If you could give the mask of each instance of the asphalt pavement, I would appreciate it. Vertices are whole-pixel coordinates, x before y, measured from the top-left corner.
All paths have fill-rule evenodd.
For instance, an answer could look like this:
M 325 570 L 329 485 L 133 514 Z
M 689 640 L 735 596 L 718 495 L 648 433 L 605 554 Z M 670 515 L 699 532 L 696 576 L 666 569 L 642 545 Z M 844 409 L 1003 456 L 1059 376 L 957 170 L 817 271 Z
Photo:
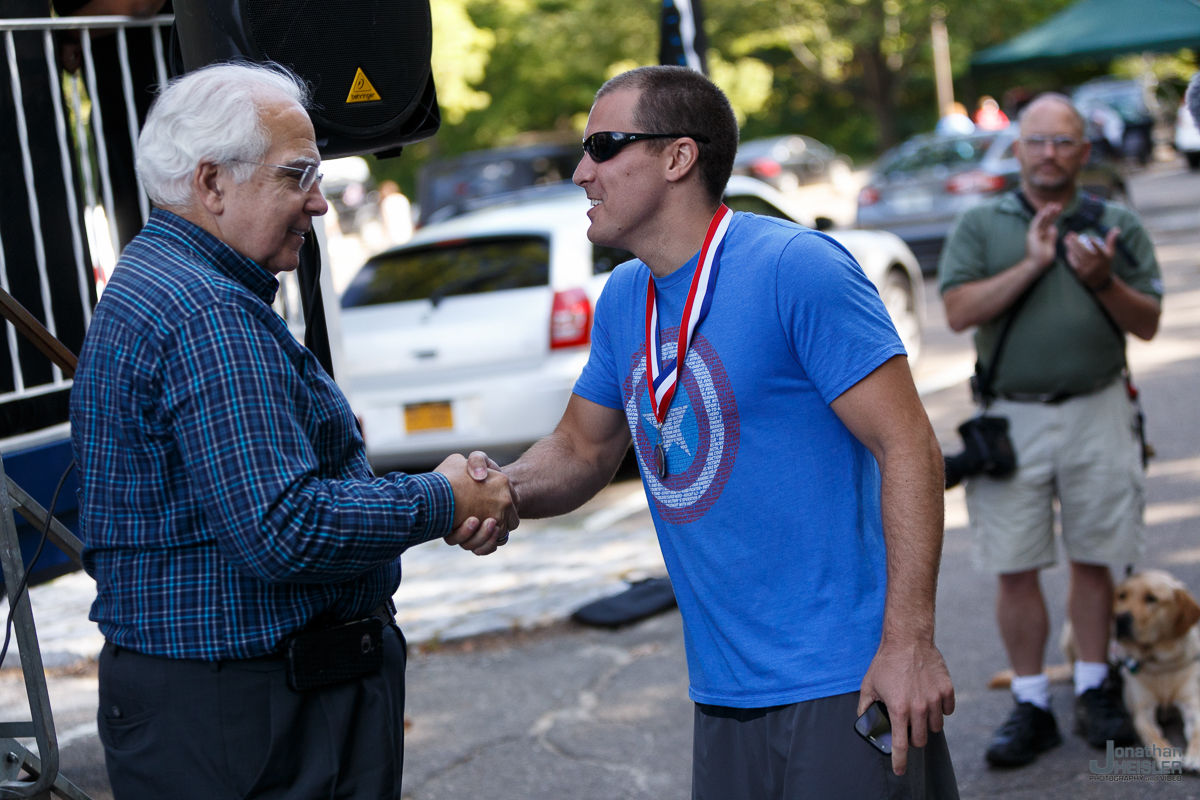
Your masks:
M 398 596 L 410 641 L 404 796 L 413 800 L 511 798 L 538 800 L 689 797 L 692 705 L 689 700 L 681 623 L 675 611 L 616 632 L 586 629 L 564 621 L 570 609 L 593 597 L 619 590 L 623 580 L 661 571 L 661 561 L 637 483 L 618 482 L 574 516 L 523 525 L 506 549 L 508 560 L 474 559 L 438 545 L 405 556 L 406 580 Z M 1148 553 L 1142 566 L 1166 568 L 1200 591 L 1200 432 L 1194 422 L 1200 387 L 1200 174 L 1186 172 L 1180 162 L 1153 166 L 1131 179 L 1133 201 L 1156 242 L 1168 293 L 1161 331 L 1151 344 L 1133 343 L 1128 354 L 1142 392 L 1149 438 L 1157 450 L 1147 484 Z M 958 709 L 945 726 L 963 798 L 1200 798 L 1200 778 L 1185 776 L 1179 783 L 1103 783 L 1090 780 L 1089 761 L 1104 758 L 1070 733 L 1072 694 L 1069 684 L 1052 686 L 1053 704 L 1067 741 L 1029 767 L 1004 771 L 987 768 L 982 755 L 991 731 L 1008 715 L 1009 694 L 985 688 L 991 674 L 1007 665 L 993 619 L 994 581 L 972 569 L 962 489 L 947 493 L 947 526 L 938 597 L 938 641 L 955 681 Z M 79 617 L 87 580 L 73 575 L 61 587 L 38 587 L 33 603 L 44 633 L 42 649 L 57 653 L 49 682 L 62 752 L 62 771 L 97 799 L 110 797 L 95 729 L 95 635 Z M 928 284 L 928 338 L 916 376 L 934 427 L 947 450 L 958 449 L 956 425 L 972 411 L 965 383 L 972 358 L 969 336 L 945 328 L 935 286 Z M 1055 640 L 1063 620 L 1067 575 L 1062 565 L 1043 573 Z M 19 671 L 0 671 L 0 719 L 16 719 L 24 706 Z M 1052 643 L 1047 662 L 1063 660 Z

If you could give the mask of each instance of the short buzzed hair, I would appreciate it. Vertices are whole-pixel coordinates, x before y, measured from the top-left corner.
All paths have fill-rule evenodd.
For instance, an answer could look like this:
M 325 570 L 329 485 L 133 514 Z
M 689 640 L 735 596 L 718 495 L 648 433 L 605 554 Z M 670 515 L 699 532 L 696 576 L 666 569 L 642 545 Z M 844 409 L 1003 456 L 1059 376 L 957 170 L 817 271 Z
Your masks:
M 1018 124 L 1023 123 L 1028 111 L 1037 103 L 1048 100 L 1060 103 L 1068 108 L 1077 121 L 1081 135 L 1086 135 L 1086 121 L 1069 96 L 1056 92 L 1044 92 L 1036 96 L 1022 108 L 1018 116 Z
M 1200 71 L 1192 79 L 1187 90 L 1185 102 L 1188 109 L 1196 126 L 1200 128 Z
M 736 116 L 725 94 L 705 76 L 686 67 L 674 66 L 648 66 L 628 71 L 611 79 L 602 86 L 596 96 L 597 101 L 614 92 L 629 89 L 637 90 L 641 93 L 633 115 L 633 122 L 645 133 L 679 133 L 708 138 L 708 143 L 696 141 L 699 149 L 698 164 L 701 180 L 712 200 L 720 202 L 731 174 L 738 146 L 739 132 Z M 646 145 L 659 153 L 669 144 L 669 140 L 649 140 Z

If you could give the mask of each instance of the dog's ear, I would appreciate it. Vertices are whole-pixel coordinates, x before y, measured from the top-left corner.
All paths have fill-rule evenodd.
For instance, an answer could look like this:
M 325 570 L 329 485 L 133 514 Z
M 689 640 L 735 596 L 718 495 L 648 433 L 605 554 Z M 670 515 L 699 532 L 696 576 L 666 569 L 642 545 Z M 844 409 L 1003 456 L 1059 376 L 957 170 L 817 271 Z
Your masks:
M 1177 610 L 1173 634 L 1176 638 L 1184 636 L 1190 628 L 1200 620 L 1200 606 L 1193 597 L 1186 589 L 1176 588 L 1173 593 Z

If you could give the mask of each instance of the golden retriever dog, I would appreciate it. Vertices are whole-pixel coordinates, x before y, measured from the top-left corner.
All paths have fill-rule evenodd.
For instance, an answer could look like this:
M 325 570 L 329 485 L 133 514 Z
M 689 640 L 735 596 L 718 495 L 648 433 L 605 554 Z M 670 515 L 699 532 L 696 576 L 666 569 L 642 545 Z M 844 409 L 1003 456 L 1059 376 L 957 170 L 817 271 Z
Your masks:
M 1148 570 L 1131 576 L 1117 586 L 1114 595 L 1114 619 L 1116 644 L 1121 658 L 1121 669 L 1124 680 L 1124 699 L 1143 744 L 1167 748 L 1171 747 L 1156 719 L 1156 710 L 1174 705 L 1181 711 L 1187 742 L 1183 766 L 1188 771 L 1200 771 L 1200 629 L 1195 625 L 1200 619 L 1200 605 L 1180 580 L 1162 570 Z

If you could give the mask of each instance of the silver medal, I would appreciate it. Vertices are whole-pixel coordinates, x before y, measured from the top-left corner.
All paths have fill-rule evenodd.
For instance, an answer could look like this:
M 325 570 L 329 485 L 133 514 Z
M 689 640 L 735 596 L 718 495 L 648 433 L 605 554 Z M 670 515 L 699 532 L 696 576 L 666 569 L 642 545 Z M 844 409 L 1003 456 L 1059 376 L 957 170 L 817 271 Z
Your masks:
M 654 451 L 655 465 L 658 478 L 661 481 L 666 479 L 668 473 L 666 453 L 661 442 L 655 445 Z

